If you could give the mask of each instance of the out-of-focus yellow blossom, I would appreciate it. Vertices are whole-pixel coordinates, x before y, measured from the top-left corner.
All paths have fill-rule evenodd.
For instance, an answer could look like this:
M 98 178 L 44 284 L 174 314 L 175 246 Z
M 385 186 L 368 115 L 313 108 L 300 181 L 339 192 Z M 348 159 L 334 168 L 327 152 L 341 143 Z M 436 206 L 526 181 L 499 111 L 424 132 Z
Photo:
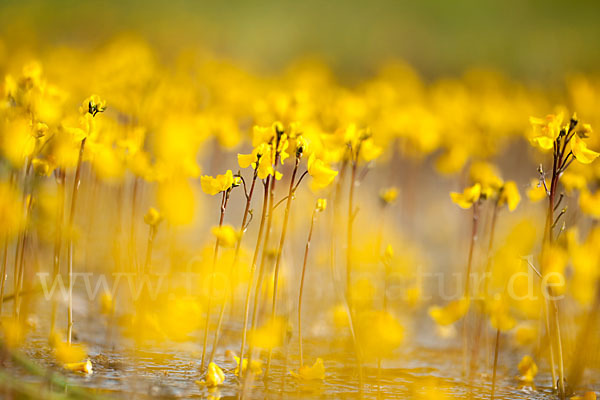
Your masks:
M 283 343 L 284 337 L 287 333 L 288 326 L 284 318 L 280 317 L 276 317 L 271 319 L 259 327 L 250 332 L 249 333 L 249 341 L 255 347 L 263 349 L 269 349 L 280 346 Z
M 507 301 L 501 296 L 496 296 L 488 302 L 487 306 L 487 310 L 489 314 L 490 320 L 492 327 L 501 331 L 508 331 L 512 329 L 516 326 L 517 321 L 510 315 L 509 305 Z
M 443 307 L 439 306 L 431 306 L 428 310 L 430 317 L 438 324 L 444 326 L 452 324 L 466 315 L 470 304 L 469 298 L 464 297 L 457 300 L 453 300 Z
M 22 322 L 15 318 L 3 318 L 0 323 L 0 327 L 2 332 L 3 344 L 9 348 L 13 348 L 18 347 L 22 343 L 25 338 L 25 334 L 26 330 Z
M 33 154 L 36 146 L 36 140 L 32 133 L 30 123 L 24 118 L 18 117 L 7 121 L 3 121 L 0 127 L 0 132 L 7 132 L 1 136 L 2 144 L 0 148 L 4 156 L 12 163 L 14 167 L 19 168 L 23 166 L 26 159 Z M 9 132 L 11 134 L 5 134 Z
M 589 164 L 593 162 L 600 154 L 600 153 L 593 151 L 588 148 L 586 143 L 580 138 L 578 134 L 575 134 L 571 141 L 571 150 L 577 161 L 583 164 Z
M 0 226 L 0 233 L 8 238 L 12 237 L 20 231 L 24 225 L 21 202 L 21 196 L 15 188 L 7 182 L 0 182 L 0 220 L 3 222 Z
M 62 364 L 77 363 L 87 358 L 87 349 L 85 345 L 81 344 L 68 344 L 67 342 L 59 341 L 55 343 L 53 351 L 55 359 Z
M 157 200 L 159 208 L 166 221 L 173 225 L 186 225 L 192 222 L 196 207 L 194 190 L 186 178 L 180 177 L 175 177 L 159 183 L 157 191 Z
M 534 379 L 538 372 L 538 368 L 531 356 L 527 355 L 521 359 L 518 365 L 518 370 L 520 374 L 519 378 L 522 382 L 531 383 L 535 380 Z
M 325 370 L 322 358 L 317 358 L 314 364 L 310 366 L 305 365 L 300 367 L 297 373 L 290 371 L 291 374 L 296 378 L 306 380 L 321 380 L 325 379 Z
M 594 193 L 591 193 L 587 188 L 581 191 L 579 199 L 579 205 L 582 211 L 583 212 L 588 215 L 595 219 L 600 219 L 600 190 L 598 190 Z
M 334 306 L 331 311 L 333 322 L 336 327 L 341 328 L 346 328 L 349 324 L 349 320 L 347 307 L 341 303 Z
M 562 128 L 563 118 L 564 116 L 562 112 L 557 115 L 548 115 L 544 118 L 530 117 L 530 122 L 533 128 L 533 135 L 532 142 L 543 150 L 548 150 L 553 148 L 554 142 L 558 136 Z
M 49 163 L 45 160 L 37 158 L 32 159 L 32 166 L 36 174 L 42 176 L 48 176 L 52 173 L 52 169 Z
M 238 231 L 230 225 L 225 225 L 221 226 L 215 226 L 211 228 L 211 232 L 218 240 L 220 246 L 227 247 L 234 247 L 237 242 L 239 235 Z
M 540 271 L 544 277 L 547 285 L 551 287 L 554 294 L 563 294 L 566 288 L 565 270 L 568 262 L 568 254 L 559 244 L 553 244 L 551 245 L 546 245 L 543 252 L 543 258 L 541 261 L 542 270 Z
M 587 185 L 587 180 L 584 175 L 574 171 L 568 170 L 561 175 L 560 180 L 567 193 L 571 193 L 574 190 L 583 190 Z
M 464 189 L 463 193 L 451 192 L 450 196 L 453 202 L 463 209 L 469 209 L 473 204 L 479 200 L 481 193 L 481 186 L 478 182 L 472 186 Z
M 383 189 L 380 193 L 379 197 L 384 204 L 393 204 L 397 200 L 398 194 L 398 189 L 395 187 L 391 187 L 389 188 Z
M 110 315 L 114 312 L 114 308 L 115 306 L 113 297 L 110 292 L 106 291 L 105 291 L 101 294 L 100 301 L 100 309 L 102 313 L 106 315 Z
M 195 382 L 199 385 L 209 387 L 215 387 L 221 385 L 225 381 L 225 377 L 224 373 L 220 367 L 216 364 L 214 362 L 210 362 L 204 380 Z
M 260 375 L 263 373 L 262 366 L 263 363 L 262 360 L 252 360 L 250 369 L 253 375 Z M 240 376 L 240 358 L 234 355 L 234 359 L 236 363 L 236 367 L 234 371 L 236 376 Z M 247 369 L 248 365 L 248 359 L 245 358 L 242 362 L 242 375 L 244 375 Z
M 227 170 L 225 174 L 219 175 L 215 177 L 205 175 L 201 177 L 201 182 L 202 190 L 207 194 L 212 196 L 225 191 L 231 188 L 234 183 L 234 179 L 233 174 L 231 170 Z
M 589 392 L 585 392 L 583 396 L 576 396 L 570 397 L 570 400 L 596 400 L 597 398 L 596 394 L 595 392 L 587 391 Z
M 383 153 L 383 149 L 375 144 L 372 138 L 368 138 L 361 143 L 360 150 L 360 158 L 366 162 L 372 161 L 379 157 Z
M 316 158 L 314 152 L 309 158 L 307 163 L 308 171 L 312 178 L 315 186 L 320 189 L 325 187 L 329 185 L 334 179 L 337 176 L 338 172 L 326 166 L 322 160 Z
M 516 184 L 514 181 L 507 181 L 502 187 L 499 197 L 498 201 L 498 205 L 502 206 L 506 204 L 508 207 L 509 211 L 514 211 L 520 202 L 521 197 Z
M 93 367 L 91 362 L 88 358 L 87 360 L 82 362 L 68 363 L 63 364 L 63 368 L 70 371 L 88 374 L 92 374 L 93 372 Z
M 162 217 L 160 213 L 154 207 L 150 207 L 147 212 L 144 216 L 144 222 L 150 226 L 154 227 L 158 225 L 162 219 Z
M 538 334 L 538 329 L 536 325 L 531 323 L 521 323 L 516 326 L 514 333 L 514 337 L 517 344 L 521 346 L 525 346 L 533 344 L 537 340 Z
M 315 209 L 320 212 L 326 211 L 325 210 L 327 206 L 327 199 L 323 198 L 318 198 L 317 201 Z
M 357 317 L 356 327 L 358 340 L 365 357 L 370 358 L 381 358 L 390 356 L 393 351 L 400 346 L 404 337 L 404 328 L 391 313 L 385 311 L 373 310 L 368 310 L 360 313 Z
M 475 182 L 481 184 L 481 192 L 487 196 L 485 197 L 491 197 L 491 195 L 499 190 L 503 186 L 503 181 L 500 176 L 500 172 L 497 167 L 492 164 L 487 162 L 480 161 L 472 163 L 469 173 L 471 182 Z
M 538 202 L 542 200 L 547 198 L 547 194 L 544 185 L 540 183 L 539 179 L 533 179 L 531 180 L 529 188 L 527 191 L 527 195 L 531 202 Z

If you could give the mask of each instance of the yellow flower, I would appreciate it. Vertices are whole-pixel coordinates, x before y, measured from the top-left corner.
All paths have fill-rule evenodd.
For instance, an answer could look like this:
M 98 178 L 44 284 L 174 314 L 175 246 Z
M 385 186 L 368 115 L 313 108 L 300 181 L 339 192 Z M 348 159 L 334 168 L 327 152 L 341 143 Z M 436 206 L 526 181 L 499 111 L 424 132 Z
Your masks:
M 568 193 L 572 192 L 574 190 L 582 190 L 586 187 L 587 183 L 587 179 L 583 174 L 573 171 L 568 170 L 563 173 L 560 178 L 560 181 Z
M 583 164 L 589 164 L 593 162 L 600 154 L 596 152 L 589 149 L 584 141 L 576 134 L 575 134 L 571 141 L 571 150 L 573 154 L 578 161 Z
M 320 212 L 322 212 L 326 209 L 327 205 L 327 199 L 323 198 L 319 198 L 317 201 L 316 206 L 316 210 Z
M 9 348 L 13 348 L 19 346 L 23 341 L 25 337 L 25 328 L 19 320 L 15 318 L 6 318 L 1 321 L 0 326 L 3 336 L 3 340 L 5 345 Z
M 518 366 L 519 374 L 520 372 L 519 380 L 524 381 L 522 382 L 532 383 L 534 379 L 538 372 L 538 368 L 533 359 L 529 355 L 525 355 L 519 363 Z
M 219 193 L 227 190 L 232 187 L 234 181 L 233 174 L 231 170 L 227 170 L 225 174 L 214 177 L 205 175 L 201 177 L 201 182 L 202 190 L 207 194 L 211 195 L 215 195 Z
M 547 196 L 546 190 L 543 184 L 541 184 L 539 179 L 533 178 L 530 183 L 529 189 L 527 191 L 527 197 L 533 202 L 537 202 L 542 200 L 546 198 Z
M 450 193 L 451 198 L 453 202 L 460 206 L 461 208 L 468 209 L 476 202 L 479 200 L 481 193 L 481 186 L 478 182 L 472 186 L 467 188 L 461 193 L 454 192 Z
M 106 101 L 102 99 L 97 95 L 92 95 L 83 101 L 79 109 L 80 113 L 83 115 L 90 113 L 93 116 L 100 112 L 104 112 L 106 109 Z
M 160 214 L 155 208 L 151 207 L 150 207 L 148 211 L 145 215 L 144 218 L 144 222 L 150 226 L 156 226 L 161 222 L 162 218 Z
M 264 179 L 269 175 L 273 175 L 274 171 L 272 164 L 272 149 L 271 145 L 265 143 L 261 143 L 249 154 L 238 154 L 238 163 L 241 168 L 247 168 L 251 165 L 253 169 L 256 169 L 258 164 L 257 178 Z
M 59 362 L 63 364 L 68 364 L 81 362 L 82 360 L 86 359 L 87 355 L 87 350 L 85 346 L 81 344 L 68 344 L 68 342 L 58 341 L 55 344 L 53 351 L 55 359 Z
M 249 335 L 250 341 L 254 346 L 263 349 L 268 349 L 280 346 L 283 342 L 284 336 L 286 333 L 287 325 L 284 319 L 280 317 L 275 317 L 266 322 L 265 324 L 251 331 Z
M 262 366 L 262 360 L 252 360 L 250 369 L 253 375 L 260 375 L 263 373 Z M 235 375 L 239 377 L 240 367 L 240 358 L 234 355 L 234 359 L 236 363 L 236 367 L 234 371 Z M 242 362 L 242 374 L 245 374 L 248 366 L 248 359 L 245 358 Z
M 74 372 L 78 372 L 88 374 L 92 374 L 93 372 L 93 367 L 91 362 L 89 359 L 83 362 L 67 363 L 63 364 L 63 367 L 67 370 Z
M 211 230 L 212 234 L 219 240 L 219 244 L 223 247 L 230 247 L 228 248 L 234 247 L 239 237 L 238 232 L 230 225 L 224 225 L 220 227 L 215 225 Z
M 589 392 L 585 392 L 583 396 L 574 396 L 569 399 L 571 400 L 595 400 L 597 399 L 596 394 L 595 392 L 587 391 Z
M 0 221 L 3 221 L 0 225 L 0 234 L 4 235 L 7 237 L 11 237 L 19 232 L 24 225 L 24 220 L 21 207 L 21 195 L 10 183 L 4 182 L 0 182 Z
M 372 310 L 362 312 L 358 315 L 356 326 L 357 336 L 360 346 L 366 357 L 371 358 L 380 358 L 388 356 L 401 344 L 404 337 L 404 328 L 392 314 L 386 311 Z
M 314 153 L 308 158 L 308 172 L 311 176 L 316 187 L 319 188 L 323 188 L 329 185 L 334 179 L 337 176 L 338 172 L 326 166 L 322 160 L 316 158 Z
M 431 318 L 438 324 L 444 326 L 452 324 L 462 318 L 467 312 L 469 308 L 470 302 L 467 297 L 463 297 L 463 298 L 449 302 L 447 305 L 442 307 L 438 306 L 433 306 L 429 308 L 428 312 Z
M 200 381 L 196 381 L 196 384 L 209 387 L 215 387 L 220 385 L 224 382 L 225 378 L 224 372 L 222 370 L 218 365 L 213 362 L 209 363 L 207 372 L 204 380 Z
M 500 176 L 500 172 L 497 167 L 492 164 L 487 162 L 480 161 L 478 162 L 474 162 L 470 168 L 469 174 L 471 182 L 476 182 L 480 183 L 482 187 L 482 192 L 486 189 L 490 189 L 496 191 L 500 189 L 503 185 L 503 181 Z
M 579 205 L 583 213 L 584 213 L 596 219 L 600 218 L 600 190 L 598 190 L 592 194 L 587 188 L 581 191 L 579 199 Z
M 385 189 L 381 191 L 379 196 L 381 200 L 385 204 L 392 204 L 397 200 L 398 194 L 398 189 L 395 187 L 391 187 Z
M 514 211 L 520 202 L 521 198 L 516 183 L 513 181 L 507 181 L 502 188 L 498 201 L 498 205 L 501 206 L 505 204 L 508 206 L 509 211 Z
M 556 115 L 547 115 L 545 119 L 533 117 L 530 117 L 530 122 L 533 128 L 534 136 L 532 139 L 533 143 L 542 149 L 547 150 L 552 149 L 555 141 L 560 132 L 563 119 L 563 113 Z
M 516 326 L 516 320 L 510 315 L 509 310 L 509 306 L 506 300 L 499 295 L 488 302 L 487 306 L 490 318 L 490 322 L 493 328 L 503 331 L 508 331 L 512 329 Z
M 375 144 L 372 138 L 364 140 L 361 144 L 360 151 L 360 156 L 365 162 L 369 162 L 379 157 L 383 151 L 383 149 Z
M 323 380 L 325 377 L 325 370 L 322 358 L 317 358 L 315 362 L 312 366 L 301 366 L 297 373 L 290 371 L 291 375 L 298 379 L 311 380 Z

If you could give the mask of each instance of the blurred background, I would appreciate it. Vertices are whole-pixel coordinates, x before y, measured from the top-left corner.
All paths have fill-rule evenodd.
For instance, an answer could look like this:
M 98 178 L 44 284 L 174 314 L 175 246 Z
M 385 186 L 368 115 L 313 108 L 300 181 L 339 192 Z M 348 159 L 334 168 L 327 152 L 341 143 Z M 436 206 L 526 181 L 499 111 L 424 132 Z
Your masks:
M 120 33 L 133 32 L 155 46 L 166 59 L 183 49 L 202 49 L 259 71 L 271 72 L 279 69 L 300 56 L 315 55 L 327 61 L 342 79 L 351 80 L 369 73 L 384 61 L 393 58 L 404 59 L 427 78 L 460 73 L 468 67 L 495 67 L 519 79 L 557 81 L 572 71 L 587 72 L 595 70 L 600 61 L 600 25 L 596 22 L 600 14 L 600 2 L 593 0 L 567 2 L 536 0 L 528 1 L 510 0 L 482 2 L 478 0 L 442 1 L 408 1 L 388 0 L 368 1 L 272 0 L 211 2 L 187 0 L 158 1 L 154 0 L 87 1 L 75 0 L 1 0 L 0 5 L 0 58 L 9 57 L 15 46 L 29 48 L 33 51 L 63 45 L 89 47 L 97 46 Z

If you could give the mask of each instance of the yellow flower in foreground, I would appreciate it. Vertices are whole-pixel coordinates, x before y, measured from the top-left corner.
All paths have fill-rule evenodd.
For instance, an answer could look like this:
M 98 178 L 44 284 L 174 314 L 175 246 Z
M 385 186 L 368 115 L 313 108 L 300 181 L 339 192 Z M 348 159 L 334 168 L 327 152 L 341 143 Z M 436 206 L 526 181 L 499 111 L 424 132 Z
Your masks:
M 469 209 L 473 204 L 479 200 L 481 193 L 481 186 L 478 182 L 472 186 L 464 189 L 463 193 L 451 192 L 450 195 L 452 201 L 462 208 Z
M 87 374 L 92 374 L 93 372 L 93 367 L 91 362 L 89 359 L 83 362 L 67 363 L 63 365 L 64 369 L 74 372 L 79 372 Z
M 206 193 L 210 195 L 215 195 L 219 193 L 227 190 L 232 187 L 234 181 L 233 174 L 231 170 L 227 170 L 225 174 L 214 177 L 205 175 L 201 177 L 201 182 L 202 190 Z
M 582 190 L 579 199 L 579 205 L 582 211 L 586 214 L 596 219 L 600 218 L 600 190 L 598 190 L 594 193 L 588 192 L 590 191 L 586 189 Z
M 445 306 L 431 306 L 428 311 L 431 318 L 438 324 L 444 326 L 452 324 L 462 318 L 467 312 L 469 308 L 470 302 L 468 298 L 464 297 L 460 299 L 452 301 Z
M 9 348 L 13 348 L 19 346 L 23 341 L 25 337 L 25 329 L 22 323 L 18 319 L 12 318 L 8 318 L 2 320 L 0 325 L 3 337 L 4 344 Z
M 238 163 L 241 168 L 248 168 L 250 165 L 255 170 L 258 166 L 257 175 L 259 179 L 265 179 L 268 175 L 273 175 L 274 171 L 272 164 L 272 145 L 265 143 L 261 143 L 249 154 L 238 154 Z
M 508 206 L 509 211 L 514 211 L 520 202 L 521 198 L 516 183 L 513 181 L 507 181 L 504 185 L 500 194 L 498 201 L 498 205 L 501 206 L 505 204 Z
M 524 381 L 522 382 L 532 383 L 534 379 L 538 372 L 538 367 L 530 356 L 526 354 L 519 363 L 518 366 L 519 374 L 520 372 L 519 380 Z
M 379 157 L 383 151 L 381 147 L 376 145 L 371 138 L 370 138 L 363 141 L 361 145 L 360 152 L 360 156 L 364 161 L 369 162 Z
M 314 185 L 318 188 L 323 188 L 329 185 L 334 179 L 337 176 L 338 172 L 326 166 L 322 160 L 316 158 L 314 153 L 308 158 L 308 172 L 313 178 Z
M 571 141 L 571 150 L 577 161 L 583 164 L 589 164 L 593 162 L 600 154 L 600 153 L 588 149 L 587 145 L 576 133 Z
M 102 99 L 97 95 L 92 95 L 83 101 L 79 109 L 80 113 L 84 115 L 88 113 L 94 116 L 99 112 L 104 112 L 106 109 L 106 101 Z
M 509 310 L 509 306 L 504 298 L 498 297 L 490 301 L 488 305 L 488 310 L 490 317 L 490 322 L 493 328 L 503 331 L 508 331 L 512 329 L 516 326 L 516 320 L 510 315 Z
M 72 344 L 70 345 L 66 342 L 59 341 L 55 343 L 54 352 L 54 356 L 57 361 L 63 364 L 71 364 L 81 362 L 87 358 L 87 350 L 85 346 L 81 344 Z
M 404 328 L 391 313 L 384 311 L 378 311 L 371 310 L 359 313 L 356 324 L 357 338 L 366 358 L 380 358 L 388 356 L 401 344 L 404 337 Z
M 253 375 L 260 375 L 263 373 L 262 366 L 262 360 L 252 360 L 250 369 Z M 234 355 L 234 359 L 237 365 L 234 371 L 235 375 L 239 377 L 240 367 L 240 358 Z M 242 374 L 245 374 L 248 366 L 248 359 L 244 358 L 242 362 Z
M 219 244 L 224 247 L 234 247 L 238 239 L 239 235 L 237 231 L 230 225 L 224 225 L 220 227 L 214 226 L 211 230 L 212 234 L 219 240 Z
M 322 358 L 317 358 L 315 362 L 312 366 L 301 366 L 297 373 L 290 371 L 291 375 L 298 379 L 311 380 L 323 380 L 325 377 L 325 370 Z
M 384 204 L 392 204 L 397 200 L 398 194 L 398 189 L 395 187 L 391 187 L 385 189 L 381 191 L 379 196 L 381 200 Z
M 533 143 L 542 149 L 548 150 L 553 148 L 554 143 L 560 132 L 563 119 L 563 114 L 561 113 L 558 115 L 547 115 L 545 119 L 542 118 L 530 117 L 530 122 L 533 128 L 534 136 L 532 139 Z
M 222 370 L 218 365 L 213 362 L 209 363 L 207 372 L 204 380 L 195 382 L 199 385 L 210 387 L 215 387 L 220 385 L 224 382 L 225 378 L 224 372 Z

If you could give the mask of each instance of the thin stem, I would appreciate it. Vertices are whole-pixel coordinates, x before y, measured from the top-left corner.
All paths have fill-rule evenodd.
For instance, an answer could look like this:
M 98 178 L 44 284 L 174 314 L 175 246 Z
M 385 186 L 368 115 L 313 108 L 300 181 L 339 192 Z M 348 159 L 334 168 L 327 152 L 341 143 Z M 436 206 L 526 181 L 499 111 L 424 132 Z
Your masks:
M 256 270 L 256 265 L 261 242 L 263 234 L 268 203 L 269 185 L 269 180 L 267 177 L 267 183 L 264 187 L 263 205 L 262 210 L 260 223 L 253 257 L 251 266 L 250 277 L 246 293 L 244 312 L 244 320 L 242 330 L 242 339 L 240 353 L 240 362 L 242 362 L 244 358 L 245 345 L 247 333 L 247 327 L 249 314 L 251 290 Z M 242 368 L 240 368 L 239 377 L 241 378 L 243 374 Z
M 230 275 L 231 284 L 230 288 L 231 294 L 231 313 L 232 315 L 235 301 L 234 296 L 235 287 L 234 280 L 234 272 L 238 262 L 242 239 L 245 229 L 246 222 L 248 217 L 252 198 L 257 177 L 257 172 L 255 170 L 249 194 L 245 190 L 246 196 L 246 204 L 241 225 L 239 236 L 237 241 L 233 260 L 230 267 Z M 218 342 L 226 304 L 225 299 L 222 300 L 220 307 L 217 328 L 216 328 L 209 362 L 213 362 Z M 251 276 L 250 282 L 252 282 L 252 278 Z M 245 332 L 243 334 L 245 337 Z M 244 187 L 245 189 L 245 182 Z M 241 371 L 241 364 L 240 369 Z
M 464 298 L 469 299 L 470 297 L 470 284 L 474 249 L 477 241 L 477 237 L 479 214 L 479 200 L 473 204 L 472 230 L 470 242 L 466 272 Z M 467 335 L 467 320 L 468 312 L 463 318 L 462 334 L 463 340 L 463 375 L 466 375 L 467 349 L 468 340 Z
M 282 229 L 277 254 L 274 272 L 272 306 L 271 315 L 273 319 L 276 314 L 276 303 L 278 287 L 278 281 L 280 266 L 287 229 L 289 218 L 289 214 L 294 193 L 294 183 L 300 160 L 300 156 L 296 156 L 294 168 L 291 176 L 288 194 L 284 216 Z M 272 352 L 272 348 L 270 348 L 265 372 L 265 376 L 268 376 L 271 362 Z
M 212 264 L 210 277 L 209 292 L 206 314 L 204 329 L 203 346 L 200 370 L 203 371 L 205 363 L 206 351 L 208 340 L 208 333 L 212 302 L 212 299 L 214 287 L 214 277 L 220 242 L 218 236 L 215 241 L 215 247 L 214 247 Z M 227 204 L 229 197 L 229 190 L 223 191 L 220 209 L 219 227 L 222 227 Z
M 156 226 L 152 225 L 149 228 L 149 232 L 147 244 L 147 248 L 144 266 L 144 270 L 143 273 L 146 274 L 150 273 L 151 261 L 152 257 L 153 245 L 156 234 L 157 231 Z
M 500 342 L 500 333 L 501 335 L 500 329 L 497 329 L 496 339 L 495 344 L 494 361 L 493 368 L 492 385 L 491 392 L 491 400 L 494 400 L 495 392 L 496 379 L 497 369 L 497 365 L 498 357 Z
M 298 326 L 299 346 L 300 362 L 300 366 L 304 366 L 303 359 L 302 334 L 302 302 L 305 276 L 309 250 L 312 237 L 317 210 L 315 209 L 312 214 L 310 228 L 308 238 L 306 244 L 304 255 L 301 277 L 299 294 L 298 303 Z
M 65 192 L 65 173 L 63 169 L 59 168 L 56 175 L 58 194 L 57 214 L 56 225 L 56 231 L 54 247 L 53 268 L 53 281 L 57 279 L 60 273 L 60 260 L 62 244 L 62 234 L 64 214 Z M 51 316 L 51 325 L 50 332 L 54 334 L 55 327 L 57 304 L 56 298 L 53 297 Z
M 73 237 L 73 229 L 77 198 L 80 181 L 81 168 L 85 143 L 87 138 L 83 138 L 81 142 L 75 174 L 72 193 L 69 220 L 68 262 L 68 320 L 67 341 L 69 345 L 71 344 L 73 323 Z
M 351 285 L 352 261 L 353 226 L 354 216 L 354 194 L 356 183 L 357 160 L 352 160 L 351 178 L 349 196 L 348 219 L 347 244 L 346 257 L 346 295 L 350 305 L 352 304 L 351 291 L 350 293 Z

